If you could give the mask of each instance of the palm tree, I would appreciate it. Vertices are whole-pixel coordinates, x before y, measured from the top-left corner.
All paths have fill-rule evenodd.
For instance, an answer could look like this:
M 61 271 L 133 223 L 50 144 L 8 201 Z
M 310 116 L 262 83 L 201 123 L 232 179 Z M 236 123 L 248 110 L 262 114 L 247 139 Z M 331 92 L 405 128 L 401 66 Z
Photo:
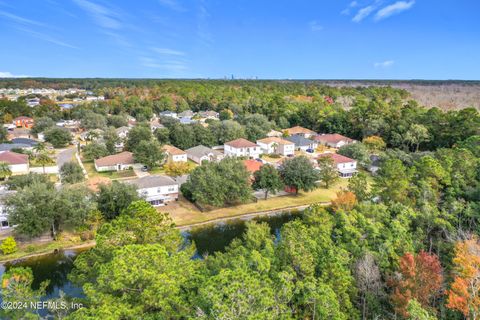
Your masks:
M 10 168 L 8 163 L 4 162 L 0 162 L 0 177 L 2 180 L 7 178 L 12 175 L 12 172 Z
M 48 155 L 47 153 L 43 152 L 41 152 L 36 156 L 35 161 L 38 164 L 42 165 L 43 171 L 44 175 L 45 173 L 45 165 L 49 164 L 53 161 L 52 160 Z
M 34 150 L 36 154 L 39 154 L 45 151 L 46 149 L 46 145 L 44 143 L 40 142 L 38 144 L 33 147 L 33 151 Z

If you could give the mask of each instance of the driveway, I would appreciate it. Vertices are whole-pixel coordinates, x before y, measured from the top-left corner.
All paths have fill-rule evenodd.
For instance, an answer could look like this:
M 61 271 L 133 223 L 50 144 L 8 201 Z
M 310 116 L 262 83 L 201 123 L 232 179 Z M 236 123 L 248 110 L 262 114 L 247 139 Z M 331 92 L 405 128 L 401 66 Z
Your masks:
M 60 152 L 57 156 L 57 165 L 59 169 L 66 163 L 69 162 L 74 161 L 73 158 L 76 151 L 76 147 L 72 147 L 74 148 L 68 148 L 61 151 Z

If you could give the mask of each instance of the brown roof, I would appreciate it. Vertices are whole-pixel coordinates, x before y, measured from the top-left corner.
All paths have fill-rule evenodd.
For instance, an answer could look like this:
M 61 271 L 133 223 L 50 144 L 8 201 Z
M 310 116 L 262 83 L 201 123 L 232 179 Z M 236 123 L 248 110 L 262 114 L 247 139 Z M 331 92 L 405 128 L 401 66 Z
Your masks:
M 327 153 L 319 155 L 319 157 L 327 157 L 327 156 L 332 158 L 336 164 L 343 163 L 355 162 L 357 160 L 352 159 L 342 155 L 334 153 Z
M 257 144 L 243 138 L 241 138 L 231 141 L 225 143 L 225 145 L 228 145 L 235 148 L 242 148 L 253 147 L 257 147 Z
M 332 143 L 337 143 L 341 141 L 351 142 L 354 141 L 353 139 L 346 137 L 342 135 L 338 134 L 334 133 L 336 134 L 324 134 L 315 136 L 314 139 L 317 141 Z
M 264 164 L 261 162 L 256 160 L 250 159 L 246 160 L 243 161 L 243 162 L 248 172 L 249 172 L 252 174 L 260 169 L 260 167 Z
M 315 134 L 317 133 L 309 129 L 300 126 L 296 126 L 285 130 L 289 135 L 302 134 Z
M 267 144 L 274 143 L 285 145 L 289 145 L 294 144 L 293 142 L 277 137 L 269 137 L 262 139 L 256 141 L 258 142 Z
M 174 146 L 168 145 L 164 145 L 162 148 L 164 151 L 172 155 L 182 155 L 186 154 L 186 152 Z
M 0 152 L 0 162 L 5 162 L 11 165 L 22 164 L 27 164 L 28 162 L 28 155 L 17 153 L 10 151 L 2 151 L 4 152 Z
M 33 118 L 24 116 L 21 116 L 14 118 L 13 121 L 33 121 Z
M 134 164 L 133 154 L 131 152 L 126 151 L 113 155 L 112 155 L 101 158 L 95 160 L 95 165 L 100 167 L 105 166 L 113 166 L 119 164 Z

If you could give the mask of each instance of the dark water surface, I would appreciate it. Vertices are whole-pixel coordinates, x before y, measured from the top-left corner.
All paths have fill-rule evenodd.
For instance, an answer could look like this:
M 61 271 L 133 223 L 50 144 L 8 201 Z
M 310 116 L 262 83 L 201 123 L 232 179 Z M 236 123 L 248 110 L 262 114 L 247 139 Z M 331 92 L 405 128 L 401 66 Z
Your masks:
M 49 254 L 31 258 L 0 264 L 0 277 L 13 266 L 31 267 L 34 277 L 34 281 L 33 285 L 34 289 L 38 288 L 41 282 L 49 279 L 50 282 L 47 288 L 47 294 L 44 298 L 45 300 L 58 297 L 60 290 L 73 297 L 82 297 L 83 293 L 81 288 L 75 286 L 69 281 L 67 277 L 73 267 L 75 257 L 86 249 L 80 249 L 78 250 L 67 250 L 61 251 L 55 254 Z M 182 232 L 186 240 L 194 243 L 197 249 L 196 258 L 201 258 L 208 254 L 212 254 L 217 251 L 224 251 L 234 238 L 240 237 L 246 229 L 245 220 L 238 219 L 209 225 Z M 280 236 L 280 229 L 286 223 L 299 217 L 301 213 L 284 213 L 272 216 L 254 218 L 254 221 L 265 222 L 270 225 L 272 234 L 274 234 L 278 240 Z

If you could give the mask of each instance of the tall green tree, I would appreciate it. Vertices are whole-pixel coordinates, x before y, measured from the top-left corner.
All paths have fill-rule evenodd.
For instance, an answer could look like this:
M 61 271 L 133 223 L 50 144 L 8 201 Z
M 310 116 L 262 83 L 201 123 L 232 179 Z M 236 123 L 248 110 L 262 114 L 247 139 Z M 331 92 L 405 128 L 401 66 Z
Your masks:
M 252 187 L 256 190 L 263 190 L 265 195 L 265 201 L 268 197 L 268 193 L 272 193 L 274 194 L 283 188 L 284 184 L 276 168 L 269 164 L 264 164 L 259 170 L 254 173 L 254 181 Z
M 149 141 L 142 141 L 134 148 L 133 152 L 134 158 L 136 163 L 141 163 L 145 165 L 149 168 L 153 168 L 158 167 L 165 158 L 165 154 L 162 150 L 160 143 L 156 140 L 151 139 L 153 140 Z
M 114 181 L 109 185 L 100 185 L 98 193 L 95 198 L 98 208 L 106 219 L 112 219 L 119 215 L 122 211 L 126 209 L 132 202 L 140 199 L 134 186 Z
M 323 156 L 325 157 L 320 157 L 317 159 L 318 165 L 318 173 L 319 179 L 323 181 L 327 190 L 331 185 L 331 184 L 338 180 L 339 176 L 336 165 L 332 157 L 328 156 Z
M 314 168 L 307 157 L 304 156 L 294 157 L 295 158 L 285 160 L 280 168 L 280 174 L 282 178 L 285 185 L 295 188 L 296 196 L 300 190 L 306 191 L 310 191 L 317 188 L 316 182 L 319 178 L 317 171 Z

